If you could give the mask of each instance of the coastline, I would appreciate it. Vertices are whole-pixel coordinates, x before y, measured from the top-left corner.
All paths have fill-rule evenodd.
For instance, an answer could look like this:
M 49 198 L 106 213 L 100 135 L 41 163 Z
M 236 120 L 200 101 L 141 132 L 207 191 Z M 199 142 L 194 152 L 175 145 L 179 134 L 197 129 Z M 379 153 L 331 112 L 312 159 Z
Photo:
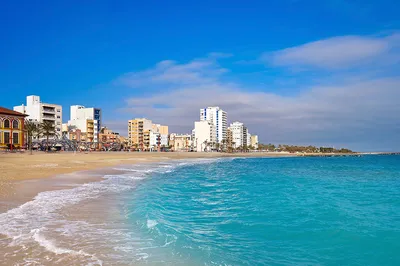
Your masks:
M 176 240 L 172 235 L 164 234 L 162 239 L 154 239 L 148 236 L 158 230 L 157 223 L 164 224 L 159 216 L 147 212 L 147 204 L 139 204 L 144 197 L 134 198 L 135 192 L 142 190 L 147 196 L 149 182 L 158 185 L 159 178 L 170 181 L 168 173 L 181 166 L 227 161 L 229 166 L 229 158 L 268 157 L 272 158 L 287 157 L 300 157 L 295 155 L 275 156 L 262 156 L 262 154 L 232 154 L 225 156 L 218 154 L 177 154 L 173 156 L 148 156 L 153 154 L 138 153 L 133 157 L 118 156 L 93 154 L 82 159 L 90 169 L 38 178 L 27 175 L 10 183 L 16 184 L 14 188 L 18 193 L 1 202 L 12 202 L 8 209 L 0 210 L 0 250 L 5 254 L 3 262 L 8 265 L 32 262 L 54 265 L 100 265 L 118 261 L 119 265 L 129 265 L 134 261 L 139 265 L 145 265 L 147 258 L 155 256 L 162 258 L 170 253 L 169 244 Z M 63 166 L 68 165 L 69 161 L 58 161 L 73 154 L 67 154 L 63 156 L 43 157 L 46 161 L 35 160 L 21 156 L 18 160 L 25 159 L 25 166 L 36 165 L 39 161 L 44 165 L 31 168 L 52 168 L 48 165 L 58 162 Z M 128 222 L 132 214 L 131 204 L 139 206 L 143 212 L 140 219 L 133 223 Z M 294 159 L 291 164 L 291 169 L 304 165 L 303 160 Z M 146 182 L 141 182 L 155 173 L 155 177 Z M 176 185 L 185 173 L 187 169 L 180 173 Z M 101 162 L 88 163 L 95 158 Z M 269 163 L 270 167 L 280 167 L 273 163 Z M 286 160 L 275 160 L 284 164 Z M 159 193 L 169 193 L 168 189 Z M 200 195 L 200 200 L 204 200 L 204 195 Z M 241 163 L 248 160 L 236 160 Z M 7 163 L 0 160 L 0 165 Z M 71 168 L 60 168 L 64 171 Z M 104 244 L 103 239 L 109 240 Z M 223 163 L 223 167 L 230 167 Z M 208 191 L 211 186 L 206 185 Z M 158 251 L 146 252 L 154 249 Z M 183 265 L 190 265 L 182 261 Z
M 80 153 L 65 152 L 61 153 L 51 153 L 35 152 L 31 155 L 28 152 L 24 153 L 18 153 L 0 154 L 0 213 L 24 203 L 30 200 L 40 192 L 57 189 L 53 184 L 55 178 L 67 182 L 70 178 L 77 184 L 82 184 L 88 182 L 93 181 L 94 177 L 86 174 L 97 171 L 103 172 L 94 179 L 99 180 L 108 172 L 110 167 L 120 165 L 144 163 L 153 163 L 165 161 L 187 159 L 212 158 L 247 157 L 282 157 L 297 156 L 292 154 L 274 153 L 237 153 L 233 154 L 213 153 L 156 153 L 134 152 L 102 152 Z M 59 187 L 64 188 L 61 184 Z
M 7 209 L 0 211 L 0 250 L 5 254 L 3 259 L 6 265 L 18 264 L 22 262 L 43 261 L 56 265 L 75 265 L 79 264 L 102 265 L 105 254 L 120 253 L 111 246 L 100 249 L 96 246 L 84 246 L 79 245 L 91 237 L 97 241 L 99 231 L 110 239 L 114 238 L 116 230 L 123 235 L 126 231 L 124 214 L 120 208 L 121 196 L 127 195 L 123 192 L 135 189 L 142 179 L 148 178 L 150 172 L 170 172 L 172 168 L 194 163 L 206 163 L 218 160 L 218 156 L 209 157 L 207 158 L 170 158 L 160 157 L 156 160 L 142 160 L 138 157 L 135 163 L 115 164 L 111 166 L 65 174 L 57 175 L 47 178 L 34 178 L 15 181 L 20 195 L 19 200 L 24 199 L 24 202 L 16 203 L 17 196 L 8 198 L 9 202 L 13 201 L 14 205 Z M 117 218 L 123 228 L 109 228 L 109 224 L 115 224 Z M 139 254 L 138 262 L 146 258 Z M 75 235 L 71 230 L 76 230 L 80 232 Z M 73 239 L 68 238 L 71 233 L 74 235 Z M 75 238 L 83 237 L 80 241 Z

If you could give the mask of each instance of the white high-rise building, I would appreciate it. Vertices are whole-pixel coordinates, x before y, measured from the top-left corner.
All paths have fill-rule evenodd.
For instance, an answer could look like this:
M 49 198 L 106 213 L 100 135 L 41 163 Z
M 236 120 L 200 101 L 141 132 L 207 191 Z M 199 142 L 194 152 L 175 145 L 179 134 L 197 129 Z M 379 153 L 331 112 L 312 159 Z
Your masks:
M 216 143 L 217 141 L 216 134 L 216 130 L 215 126 L 211 122 L 204 120 L 202 121 L 197 121 L 195 122 L 195 126 L 194 133 L 195 131 L 195 136 L 193 140 L 195 148 L 197 152 L 208 151 L 213 147 L 209 145 L 211 144 L 209 143 Z
M 238 148 L 244 145 L 246 145 L 247 139 L 247 134 L 245 134 L 247 130 L 247 128 L 240 122 L 233 122 L 235 123 L 231 123 L 229 128 L 232 133 L 232 140 L 233 146 L 234 148 Z
M 245 146 L 250 146 L 250 142 L 251 134 L 250 134 L 248 129 L 245 125 L 243 128 L 243 141 L 242 145 Z
M 101 127 L 101 109 L 97 108 L 87 108 L 83 106 L 79 105 L 74 105 L 70 107 L 70 119 L 68 122 L 68 126 L 74 126 L 82 132 L 87 134 L 87 140 L 90 142 L 98 142 L 98 139 Z
M 19 106 L 14 106 L 14 111 L 20 112 L 28 115 L 27 119 L 34 122 L 40 123 L 46 121 L 53 123 L 55 128 L 55 132 L 58 136 L 62 136 L 62 105 L 43 103 L 40 100 L 40 96 L 31 95 L 26 97 L 26 105 L 23 104 Z
M 200 121 L 208 121 L 214 125 L 216 129 L 216 133 L 217 143 L 221 143 L 223 139 L 226 139 L 227 129 L 227 113 L 218 107 L 206 107 L 208 108 L 200 109 Z

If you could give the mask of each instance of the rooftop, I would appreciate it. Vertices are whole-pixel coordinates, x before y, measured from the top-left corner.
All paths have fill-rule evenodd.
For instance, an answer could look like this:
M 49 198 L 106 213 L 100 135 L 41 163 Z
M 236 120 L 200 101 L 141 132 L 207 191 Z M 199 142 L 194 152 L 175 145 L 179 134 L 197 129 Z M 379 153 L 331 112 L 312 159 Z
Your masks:
M 0 114 L 12 115 L 17 116 L 25 117 L 29 115 L 27 115 L 16 111 L 13 111 L 13 110 L 2 107 L 0 107 Z

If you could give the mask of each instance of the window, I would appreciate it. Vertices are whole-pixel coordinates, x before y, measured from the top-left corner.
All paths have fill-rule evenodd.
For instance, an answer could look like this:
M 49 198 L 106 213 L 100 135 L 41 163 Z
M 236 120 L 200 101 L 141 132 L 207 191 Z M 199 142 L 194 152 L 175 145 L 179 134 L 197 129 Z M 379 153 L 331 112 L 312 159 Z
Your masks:
M 10 133 L 8 132 L 4 132 L 4 142 L 5 144 L 9 144 L 10 140 Z
M 60 109 L 57 109 L 57 112 L 60 112 Z
M 4 128 L 10 128 L 10 121 L 6 119 L 4 122 Z
M 18 120 L 14 120 L 12 124 L 14 129 L 18 129 L 19 128 L 19 124 Z
M 61 116 L 57 116 L 58 120 L 60 117 Z
M 19 134 L 17 133 L 13 133 L 13 144 L 19 144 Z

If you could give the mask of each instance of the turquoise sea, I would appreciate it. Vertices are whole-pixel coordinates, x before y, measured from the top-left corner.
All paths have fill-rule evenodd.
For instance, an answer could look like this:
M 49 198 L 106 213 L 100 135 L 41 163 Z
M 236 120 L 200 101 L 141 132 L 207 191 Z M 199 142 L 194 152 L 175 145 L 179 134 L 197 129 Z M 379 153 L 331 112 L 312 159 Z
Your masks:
M 154 174 L 135 190 L 124 207 L 131 226 L 141 225 L 145 237 L 153 241 L 154 250 L 148 249 L 148 262 L 162 261 L 174 265 L 180 264 L 185 265 L 400 265 L 400 156 L 366 156 L 360 157 L 306 158 L 272 158 L 221 160 L 213 163 L 197 164 L 180 167 L 171 172 Z
M 154 164 L 129 165 L 115 168 L 116 173 L 106 176 L 106 180 L 59 191 L 42 192 L 32 201 L 0 215 L 0 234 L 8 235 L 7 239 L 0 238 L 0 249 L 14 247 L 18 254 L 25 254 L 29 260 L 47 265 L 248 265 L 400 265 L 400 156 L 361 156 L 363 157 L 292 158 L 203 159 L 182 161 L 171 161 Z M 11 251 L 5 257 L 13 255 Z

